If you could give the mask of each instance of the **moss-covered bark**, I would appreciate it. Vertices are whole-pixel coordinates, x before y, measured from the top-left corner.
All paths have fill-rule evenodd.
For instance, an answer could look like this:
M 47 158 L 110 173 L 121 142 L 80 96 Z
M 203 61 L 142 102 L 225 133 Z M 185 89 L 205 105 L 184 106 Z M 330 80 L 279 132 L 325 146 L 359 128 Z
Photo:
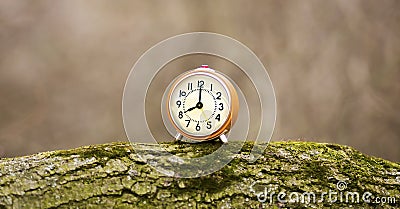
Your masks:
M 198 178 L 187 179 L 168 177 L 159 173 L 136 156 L 129 143 L 115 143 L 83 147 L 71 150 L 47 152 L 24 157 L 0 159 L 0 208 L 196 208 L 259 208 L 280 207 L 350 207 L 393 208 L 400 207 L 400 164 L 365 155 L 349 147 L 340 145 L 304 142 L 271 142 L 262 157 L 252 164 L 247 161 L 253 144 L 247 142 L 240 153 L 236 155 L 234 160 L 222 169 L 210 175 Z M 198 156 L 218 148 L 219 143 L 183 144 L 164 144 L 169 151 L 182 156 Z M 340 200 L 339 193 L 336 202 L 327 201 L 327 197 L 321 202 L 321 194 L 325 192 L 340 192 L 337 188 L 337 181 L 345 181 L 348 185 L 342 192 L 360 192 L 360 202 Z M 277 200 L 278 192 L 285 192 L 287 201 L 290 193 L 300 194 L 307 192 L 316 194 L 316 201 L 283 203 Z M 361 195 L 367 191 L 375 197 L 391 197 L 392 203 L 380 204 L 363 202 Z M 274 192 L 273 199 L 267 198 L 263 204 L 259 201 L 263 196 L 257 197 L 266 187 L 269 195 Z

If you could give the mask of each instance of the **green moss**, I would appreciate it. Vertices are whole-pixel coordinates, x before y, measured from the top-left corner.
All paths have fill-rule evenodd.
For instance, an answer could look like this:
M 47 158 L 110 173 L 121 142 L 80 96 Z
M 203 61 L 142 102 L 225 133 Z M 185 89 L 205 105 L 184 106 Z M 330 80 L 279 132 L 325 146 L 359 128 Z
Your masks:
M 313 192 L 317 194 L 336 189 L 336 183 L 340 180 L 347 181 L 347 191 L 370 192 L 377 196 L 393 196 L 397 198 L 397 203 L 382 205 L 384 207 L 400 207 L 400 164 L 365 155 L 347 146 L 321 143 L 290 141 L 270 143 L 261 157 L 255 162 L 249 164 L 252 149 L 262 145 L 256 145 L 252 142 L 245 142 L 240 151 L 230 163 L 217 172 L 203 177 L 188 179 L 172 178 L 159 173 L 137 157 L 130 143 L 116 143 L 88 146 L 70 150 L 63 150 L 16 158 L 0 160 L 0 208 L 68 208 L 72 207 L 103 208 L 173 208 L 177 207 L 188 208 L 206 208 L 215 207 L 222 208 L 297 207 L 301 208 L 314 207 L 349 207 L 349 204 L 330 204 L 325 202 L 308 205 L 297 203 L 261 203 L 257 201 L 256 193 L 262 191 L 266 187 L 271 187 L 274 191 L 301 192 Z M 194 158 L 211 153 L 223 145 L 219 141 L 195 144 L 177 143 L 163 143 L 161 146 L 170 152 L 183 157 Z M 157 146 L 153 145 L 133 144 L 138 149 L 150 150 L 155 149 L 148 158 L 157 155 Z M 373 207 L 381 205 L 353 204 L 353 207 Z M 240 142 L 228 142 L 234 147 L 242 146 Z
M 175 141 L 171 143 L 165 142 L 160 144 L 162 147 L 172 154 L 178 155 L 178 156 L 194 158 L 201 157 L 212 153 L 218 149 L 224 144 L 219 141 L 215 140 L 211 141 L 207 141 L 203 143 L 197 143 L 191 144 L 179 141 Z
M 67 150 L 61 150 L 56 152 L 52 152 L 50 156 L 51 157 L 68 157 L 72 155 L 79 155 L 79 157 L 84 158 L 89 158 L 94 157 L 98 159 L 102 159 L 102 163 L 103 161 L 105 162 L 109 159 L 114 158 L 118 158 L 123 157 L 132 152 L 132 147 L 128 144 L 125 142 L 114 142 L 111 147 L 110 144 L 96 145 L 92 145 L 79 148 L 78 147 L 79 151 L 77 149 Z

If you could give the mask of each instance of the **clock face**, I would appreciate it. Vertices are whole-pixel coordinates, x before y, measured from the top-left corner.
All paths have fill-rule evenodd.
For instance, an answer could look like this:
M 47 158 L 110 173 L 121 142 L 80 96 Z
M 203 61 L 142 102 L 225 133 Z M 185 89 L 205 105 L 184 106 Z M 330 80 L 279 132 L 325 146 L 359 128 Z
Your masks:
M 205 138 L 220 130 L 229 118 L 230 108 L 230 97 L 228 89 L 221 79 L 211 73 L 203 72 L 197 72 L 188 75 L 177 81 L 172 88 L 169 100 L 169 113 L 173 122 L 178 129 L 187 135 L 199 138 Z

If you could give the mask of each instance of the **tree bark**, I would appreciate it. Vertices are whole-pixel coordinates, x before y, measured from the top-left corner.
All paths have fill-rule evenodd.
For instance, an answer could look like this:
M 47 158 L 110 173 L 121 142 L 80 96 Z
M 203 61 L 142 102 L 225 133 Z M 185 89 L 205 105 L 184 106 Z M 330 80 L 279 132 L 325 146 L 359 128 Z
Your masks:
M 393 208 L 400 207 L 400 164 L 362 154 L 354 149 L 346 146 L 332 144 L 290 141 L 270 143 L 260 159 L 250 164 L 248 160 L 253 143 L 247 141 L 240 151 L 230 163 L 217 172 L 198 178 L 177 178 L 167 176 L 156 171 L 143 160 L 136 155 L 130 143 L 114 143 L 82 147 L 77 149 L 46 152 L 24 157 L 0 159 L 0 208 L 211 208 L 244 208 L 297 207 L 303 208 L 316 207 L 328 207 L 341 208 L 345 207 L 384 208 Z M 182 156 L 198 156 L 219 148 L 220 144 L 211 142 L 195 144 L 167 143 L 162 145 L 172 153 Z M 364 201 L 362 196 L 366 193 L 371 202 Z M 355 202 L 357 196 L 352 196 L 355 192 L 359 193 L 359 202 Z M 386 203 L 377 203 L 375 197 L 383 201 L 384 196 Z M 155 145 L 140 145 L 151 149 Z M 329 192 L 335 193 L 329 200 Z M 315 194 L 315 202 L 311 194 Z M 333 202 L 335 195 L 337 200 Z

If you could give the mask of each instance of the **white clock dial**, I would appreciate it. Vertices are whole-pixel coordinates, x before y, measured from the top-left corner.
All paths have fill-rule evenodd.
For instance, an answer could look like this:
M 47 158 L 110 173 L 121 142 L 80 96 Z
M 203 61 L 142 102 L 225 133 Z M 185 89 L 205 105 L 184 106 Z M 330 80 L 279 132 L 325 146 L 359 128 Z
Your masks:
M 230 111 L 230 97 L 226 85 L 221 80 L 214 76 L 204 73 L 194 73 L 183 78 L 173 87 L 169 100 L 169 113 L 175 126 L 188 135 L 196 137 L 206 137 L 211 135 L 220 129 L 228 119 Z

